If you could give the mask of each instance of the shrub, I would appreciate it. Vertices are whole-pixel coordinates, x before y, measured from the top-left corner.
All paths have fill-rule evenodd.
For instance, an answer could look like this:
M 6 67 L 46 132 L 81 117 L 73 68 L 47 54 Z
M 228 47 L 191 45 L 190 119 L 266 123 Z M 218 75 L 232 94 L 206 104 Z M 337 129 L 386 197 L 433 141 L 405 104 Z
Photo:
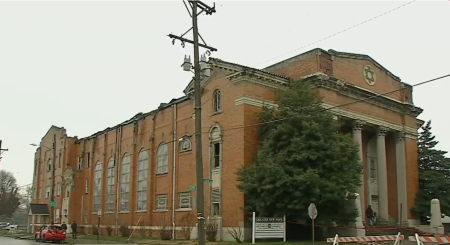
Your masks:
M 121 225 L 119 228 L 119 230 L 121 234 L 122 237 L 129 237 L 131 233 L 127 225 Z
M 190 240 L 191 238 L 191 233 L 196 223 L 196 215 L 195 215 L 191 212 L 188 213 L 182 217 L 181 222 L 181 229 L 183 233 L 183 238 Z
M 99 235 L 99 230 L 98 226 L 94 225 L 92 225 L 92 234 L 95 235 Z
M 241 243 L 242 241 L 243 234 L 243 230 L 242 227 L 234 228 L 234 227 L 230 229 L 227 229 L 228 233 L 233 237 L 233 240 L 234 238 L 236 242 Z
M 113 229 L 110 225 L 107 225 L 106 228 L 107 235 L 110 236 L 112 235 Z
M 159 235 L 162 240 L 171 240 L 172 238 L 172 228 L 168 226 L 164 226 L 166 225 L 162 226 L 160 231 Z
M 138 228 L 138 232 L 142 237 L 146 237 L 148 235 L 148 231 L 146 227 L 145 229 L 145 226 L 141 226 Z
M 216 237 L 218 233 L 218 224 L 215 222 L 208 222 L 206 225 L 206 237 L 207 241 L 214 242 L 216 241 Z

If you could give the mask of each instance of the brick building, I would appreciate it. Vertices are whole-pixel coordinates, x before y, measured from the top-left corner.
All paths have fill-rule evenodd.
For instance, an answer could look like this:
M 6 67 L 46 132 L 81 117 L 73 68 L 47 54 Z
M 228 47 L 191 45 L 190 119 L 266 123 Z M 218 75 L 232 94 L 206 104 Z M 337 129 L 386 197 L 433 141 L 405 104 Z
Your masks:
M 244 198 L 236 186 L 235 172 L 240 166 L 251 163 L 257 149 L 257 127 L 242 127 L 258 123 L 256 115 L 264 104 L 274 105 L 275 91 L 300 78 L 306 78 L 323 97 L 324 107 L 329 108 L 336 114 L 336 119 L 346 123 L 342 131 L 352 132 L 354 140 L 360 147 L 360 155 L 364 166 L 363 183 L 359 191 L 363 208 L 370 204 L 379 215 L 380 220 L 392 220 L 413 225 L 416 221 L 409 211 L 413 205 L 418 186 L 417 149 L 417 129 L 423 122 L 416 117 L 423 111 L 413 104 L 411 87 L 367 55 L 344 53 L 331 50 L 315 49 L 260 70 L 211 58 L 205 74 L 202 78 L 204 177 L 213 181 L 205 183 L 205 198 L 206 216 L 219 217 L 223 228 L 243 226 L 244 216 L 243 210 Z M 46 146 L 52 146 L 53 135 L 57 134 L 56 187 L 56 211 L 57 222 L 74 220 L 83 225 L 97 224 L 97 211 L 102 210 L 102 225 L 115 225 L 146 226 L 153 229 L 158 226 L 175 224 L 182 226 L 187 214 L 194 211 L 196 191 L 191 189 L 196 185 L 195 175 L 194 132 L 194 113 L 193 84 L 191 80 L 184 91 L 185 96 L 160 105 L 156 110 L 146 113 L 140 113 L 119 125 L 105 129 L 85 138 L 69 137 L 64 128 L 52 127 L 42 139 L 41 146 L 36 152 L 34 183 L 34 203 L 49 203 L 50 175 L 53 162 Z M 224 228 L 219 238 L 230 239 Z M 360 99 L 364 101 L 340 107 L 333 106 L 350 103 Z M 35 218 L 33 224 L 44 222 Z

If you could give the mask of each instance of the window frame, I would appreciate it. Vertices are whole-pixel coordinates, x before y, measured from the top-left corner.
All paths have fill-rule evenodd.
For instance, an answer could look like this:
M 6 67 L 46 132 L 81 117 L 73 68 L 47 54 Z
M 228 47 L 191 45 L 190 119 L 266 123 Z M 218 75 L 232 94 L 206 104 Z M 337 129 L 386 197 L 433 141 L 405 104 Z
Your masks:
M 148 167 L 149 163 L 148 154 L 146 149 L 142 149 L 139 153 L 137 167 L 136 193 L 136 211 L 146 211 L 147 209 L 147 192 L 148 188 L 147 184 L 148 182 L 147 177 L 148 179 Z M 144 187 L 144 189 L 141 188 Z
M 131 163 L 130 154 L 126 153 L 123 155 L 121 167 L 120 182 L 120 195 L 119 212 L 129 212 L 130 210 L 129 203 L 130 205 L 130 194 L 131 170 Z M 128 172 L 124 172 L 125 169 Z
M 169 153 L 168 144 L 166 143 L 162 143 L 158 146 L 157 153 L 156 173 L 158 175 L 159 175 L 168 173 L 169 163 Z
M 221 91 L 219 90 L 215 90 L 213 93 L 213 113 L 220 113 L 222 111 L 221 108 Z
M 112 156 L 108 161 L 107 172 L 107 181 L 106 188 L 107 186 L 106 193 L 106 212 L 113 212 L 114 210 L 114 205 L 115 185 L 115 171 L 116 171 L 114 159 Z
M 102 163 L 99 161 L 97 161 L 96 165 L 95 163 L 94 174 L 93 193 L 93 211 L 96 212 L 100 210 L 101 208 L 101 203 L 102 183 Z
M 192 209 L 192 196 L 191 192 L 179 192 L 178 195 L 178 209 L 182 210 L 183 209 Z M 188 200 L 188 204 L 187 206 L 183 206 L 183 200 L 186 199 Z M 185 195 L 187 196 L 184 196 Z
M 155 199 L 156 201 L 156 207 L 155 207 L 157 211 L 167 211 L 168 209 L 168 195 L 166 194 L 157 194 Z M 165 201 L 165 205 L 164 206 L 160 206 L 160 200 L 164 200 Z

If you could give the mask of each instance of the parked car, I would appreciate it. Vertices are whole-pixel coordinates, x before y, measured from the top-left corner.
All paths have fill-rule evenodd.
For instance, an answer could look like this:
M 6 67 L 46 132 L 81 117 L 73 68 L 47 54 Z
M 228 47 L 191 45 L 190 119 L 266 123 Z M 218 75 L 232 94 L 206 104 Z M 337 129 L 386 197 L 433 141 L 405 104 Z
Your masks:
M 10 225 L 10 223 L 6 222 L 0 222 L 0 229 L 2 229 Z
M 50 225 L 48 226 L 42 226 L 38 232 L 36 232 L 35 237 L 35 241 L 38 242 L 42 241 L 43 242 L 51 241 L 54 242 L 58 242 L 60 243 L 66 240 L 66 232 L 58 225 Z
M 10 231 L 13 230 L 17 230 L 18 226 L 19 225 L 14 225 L 10 224 L 1 228 L 2 230 L 6 230 Z

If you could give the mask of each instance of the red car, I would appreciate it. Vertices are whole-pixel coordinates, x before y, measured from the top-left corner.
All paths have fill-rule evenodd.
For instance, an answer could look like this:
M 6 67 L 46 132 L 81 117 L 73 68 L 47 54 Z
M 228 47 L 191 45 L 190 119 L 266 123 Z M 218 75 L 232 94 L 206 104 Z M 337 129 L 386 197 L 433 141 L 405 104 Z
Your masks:
M 45 226 L 41 227 L 39 231 L 35 233 L 35 241 L 38 242 L 42 241 L 43 242 L 51 241 L 54 242 L 58 242 L 60 243 L 66 240 L 66 232 L 60 227 L 62 226 L 54 225 L 48 225 L 50 226 Z

